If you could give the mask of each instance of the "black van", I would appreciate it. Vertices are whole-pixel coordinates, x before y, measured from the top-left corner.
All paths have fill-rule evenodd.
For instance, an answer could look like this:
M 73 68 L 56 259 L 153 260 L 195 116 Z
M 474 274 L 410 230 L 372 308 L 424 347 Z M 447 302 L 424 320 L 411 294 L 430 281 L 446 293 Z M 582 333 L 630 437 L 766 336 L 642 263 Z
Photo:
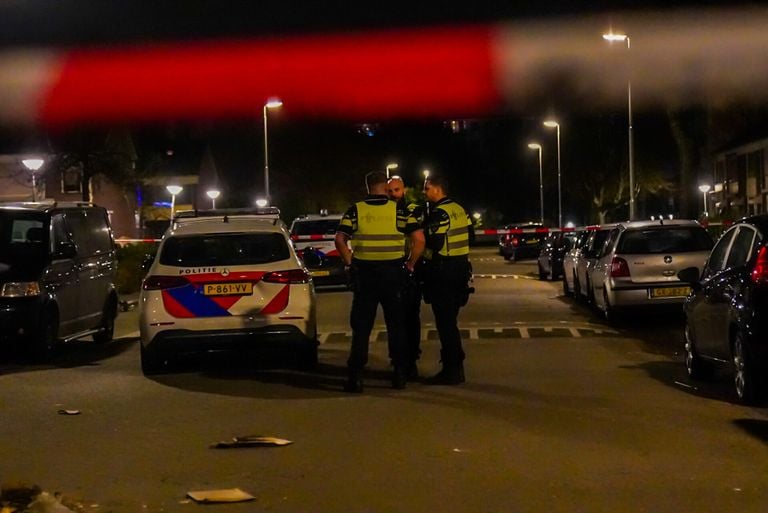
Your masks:
M 116 249 L 106 209 L 83 203 L 54 204 L 28 203 L 23 204 L 0 204 L 0 340 L 21 342 L 26 350 L 37 359 L 49 357 L 57 343 L 92 335 L 95 341 L 104 342 L 112 340 L 118 300 L 114 282 L 116 273 Z

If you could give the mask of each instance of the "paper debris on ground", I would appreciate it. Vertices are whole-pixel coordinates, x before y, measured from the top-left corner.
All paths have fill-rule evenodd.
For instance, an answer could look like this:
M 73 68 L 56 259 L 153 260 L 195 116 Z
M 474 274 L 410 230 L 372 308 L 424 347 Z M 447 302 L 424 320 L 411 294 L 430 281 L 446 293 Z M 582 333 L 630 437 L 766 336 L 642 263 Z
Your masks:
M 238 488 L 234 488 L 232 489 L 209 490 L 199 491 L 191 491 L 186 494 L 198 503 L 219 503 L 242 502 L 254 500 L 256 498 Z
M 82 412 L 80 410 L 72 409 L 60 409 L 59 411 L 58 409 L 58 414 L 63 415 L 78 415 Z
M 228 441 L 220 441 L 215 443 L 210 447 L 215 448 L 238 448 L 242 447 L 285 446 L 293 443 L 292 441 L 275 437 L 265 436 L 237 436 Z

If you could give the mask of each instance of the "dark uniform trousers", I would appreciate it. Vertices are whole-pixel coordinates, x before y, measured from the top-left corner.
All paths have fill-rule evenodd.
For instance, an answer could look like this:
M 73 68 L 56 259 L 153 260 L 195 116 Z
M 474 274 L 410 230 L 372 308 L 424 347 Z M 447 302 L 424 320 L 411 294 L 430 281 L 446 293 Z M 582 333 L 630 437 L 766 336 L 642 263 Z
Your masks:
M 422 294 L 422 286 L 424 270 L 423 262 L 419 262 L 416 266 L 414 275 L 408 279 L 408 283 L 405 285 L 403 301 L 404 305 L 406 340 L 406 352 L 408 365 L 412 365 L 419 360 L 421 353 L 420 345 L 421 337 L 421 321 L 420 317 Z
M 451 257 L 447 258 L 435 258 L 427 262 L 425 281 L 425 300 L 431 304 L 432 309 L 441 343 L 441 359 L 444 369 L 458 370 L 465 358 L 457 319 L 460 308 L 466 304 L 468 297 L 467 281 L 470 271 L 470 265 L 467 257 Z
M 354 290 L 350 321 L 353 334 L 348 366 L 351 373 L 358 374 L 367 363 L 370 336 L 376 316 L 378 305 L 382 305 L 388 336 L 391 355 L 396 371 L 405 372 L 407 363 L 406 346 L 406 333 L 404 320 L 403 297 L 404 276 L 402 260 L 390 262 L 377 262 L 353 260 L 352 269 Z

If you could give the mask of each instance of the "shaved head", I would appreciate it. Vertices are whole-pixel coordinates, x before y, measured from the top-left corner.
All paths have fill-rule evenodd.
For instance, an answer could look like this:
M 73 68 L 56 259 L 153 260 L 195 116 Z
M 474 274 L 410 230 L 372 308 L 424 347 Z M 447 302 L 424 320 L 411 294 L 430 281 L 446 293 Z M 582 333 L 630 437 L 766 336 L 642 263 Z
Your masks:
M 405 195 L 405 186 L 403 181 L 400 177 L 395 175 L 391 177 L 388 181 L 387 186 L 387 194 L 391 200 L 398 201 L 402 199 Z

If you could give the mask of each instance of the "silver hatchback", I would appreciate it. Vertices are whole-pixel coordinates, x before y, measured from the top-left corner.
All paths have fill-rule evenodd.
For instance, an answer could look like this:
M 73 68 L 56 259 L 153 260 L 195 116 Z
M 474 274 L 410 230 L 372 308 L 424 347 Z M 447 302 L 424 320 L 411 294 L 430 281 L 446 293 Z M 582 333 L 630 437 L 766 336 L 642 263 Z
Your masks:
M 629 307 L 673 305 L 681 305 L 691 288 L 677 278 L 677 271 L 690 267 L 703 268 L 714 242 L 707 232 L 698 222 L 690 220 L 657 220 L 629 222 L 620 224 L 612 230 L 590 273 L 591 295 L 597 308 L 609 318 L 618 309 Z

